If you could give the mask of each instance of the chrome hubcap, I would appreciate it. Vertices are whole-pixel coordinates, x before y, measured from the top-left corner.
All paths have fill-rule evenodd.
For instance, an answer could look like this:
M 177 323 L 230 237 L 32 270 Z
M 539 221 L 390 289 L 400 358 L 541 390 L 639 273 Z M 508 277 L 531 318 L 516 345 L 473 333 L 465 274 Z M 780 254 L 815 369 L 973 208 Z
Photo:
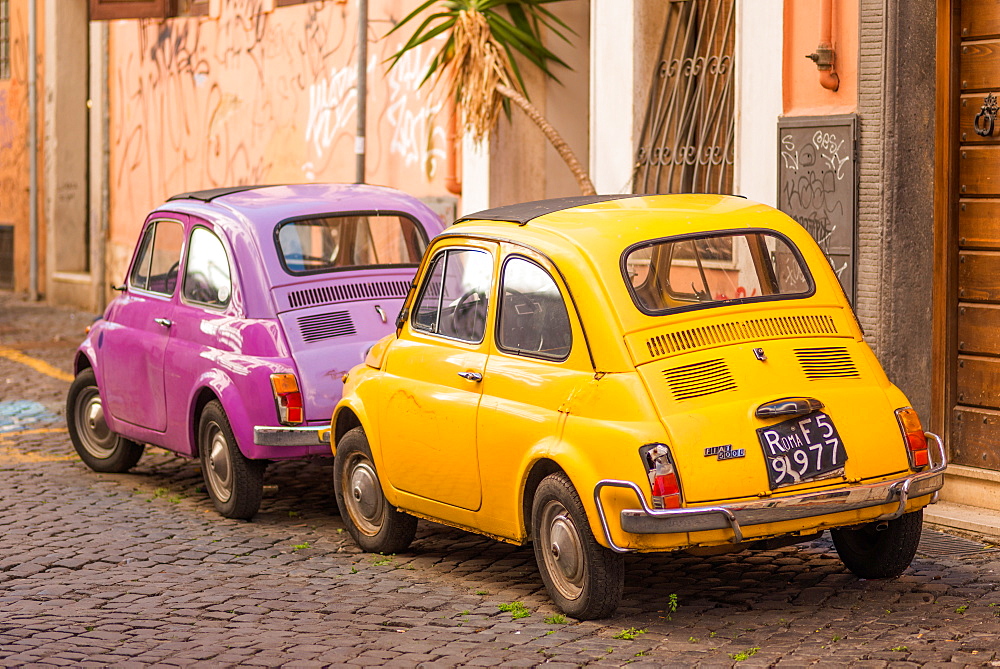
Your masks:
M 232 494 L 232 468 L 229 449 L 226 439 L 219 426 L 213 423 L 208 429 L 208 435 L 206 471 L 209 484 L 218 501 L 224 503 L 228 501 Z
M 115 452 L 118 441 L 116 436 L 108 427 L 104 417 L 103 404 L 96 388 L 90 387 L 81 392 L 77 405 L 76 420 L 81 444 L 90 455 L 99 459 L 105 459 L 111 457 Z
M 352 521 L 357 528 L 367 536 L 374 536 L 382 527 L 385 510 L 384 500 L 376 471 L 368 459 L 357 453 L 345 469 L 345 475 L 347 479 L 345 502 Z
M 586 569 L 586 559 L 580 534 L 567 509 L 559 501 L 551 500 L 543 507 L 541 528 L 543 535 L 540 539 L 541 545 L 547 547 L 542 553 L 546 568 L 554 586 L 565 599 L 576 599 L 582 593 Z

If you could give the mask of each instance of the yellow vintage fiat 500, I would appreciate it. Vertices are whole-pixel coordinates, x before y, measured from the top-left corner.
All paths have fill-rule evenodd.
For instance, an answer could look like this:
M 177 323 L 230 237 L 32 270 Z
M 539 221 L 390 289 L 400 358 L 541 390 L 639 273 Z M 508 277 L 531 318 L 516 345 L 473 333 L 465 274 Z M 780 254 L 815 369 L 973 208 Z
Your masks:
M 686 549 L 699 555 L 809 541 L 828 528 L 843 563 L 861 578 L 895 577 L 907 568 L 916 552 L 924 508 L 942 485 L 946 460 L 940 438 L 925 431 L 906 398 L 887 378 L 869 347 L 830 265 L 812 238 L 784 213 L 737 197 L 709 195 L 575 197 L 496 208 L 466 217 L 432 241 L 396 323 L 397 332 L 379 341 L 349 376 L 332 421 L 336 497 L 344 524 L 364 551 L 390 553 L 407 549 L 420 517 L 519 544 L 531 541 L 545 587 L 561 610 L 580 619 L 607 617 L 619 606 L 623 588 L 624 553 Z

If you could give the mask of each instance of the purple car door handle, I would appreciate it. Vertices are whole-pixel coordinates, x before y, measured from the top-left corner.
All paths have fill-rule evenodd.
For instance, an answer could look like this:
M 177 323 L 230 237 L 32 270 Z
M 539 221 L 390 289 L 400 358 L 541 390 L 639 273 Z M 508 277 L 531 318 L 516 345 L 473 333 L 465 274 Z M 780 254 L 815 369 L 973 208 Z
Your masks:
M 478 382 L 482 380 L 482 374 L 475 372 L 459 372 L 458 375 L 463 378 L 471 381 Z
M 158 324 L 166 328 L 172 327 L 172 321 L 168 319 L 164 318 L 155 318 L 154 321 Z

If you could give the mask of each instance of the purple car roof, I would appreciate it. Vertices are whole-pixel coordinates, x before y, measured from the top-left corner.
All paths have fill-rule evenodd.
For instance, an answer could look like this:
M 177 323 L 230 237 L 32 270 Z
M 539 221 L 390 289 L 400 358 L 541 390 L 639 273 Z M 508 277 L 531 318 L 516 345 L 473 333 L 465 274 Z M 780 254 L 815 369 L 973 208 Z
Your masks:
M 230 187 L 184 193 L 172 197 L 152 213 L 174 212 L 198 217 L 225 231 L 238 257 L 237 265 L 245 269 L 246 254 L 256 254 L 261 259 L 266 277 L 252 277 L 241 271 L 243 285 L 256 295 L 247 295 L 253 312 L 262 307 L 270 311 L 262 302 L 271 302 L 264 295 L 270 287 L 293 283 L 328 280 L 335 273 L 298 277 L 290 275 L 283 269 L 278 258 L 274 240 L 274 228 L 279 222 L 292 218 L 346 212 L 397 212 L 407 214 L 422 225 L 429 241 L 445 228 L 438 214 L 414 197 L 393 188 L 369 185 L 316 183 L 310 184 Z M 267 285 L 258 283 L 263 278 Z

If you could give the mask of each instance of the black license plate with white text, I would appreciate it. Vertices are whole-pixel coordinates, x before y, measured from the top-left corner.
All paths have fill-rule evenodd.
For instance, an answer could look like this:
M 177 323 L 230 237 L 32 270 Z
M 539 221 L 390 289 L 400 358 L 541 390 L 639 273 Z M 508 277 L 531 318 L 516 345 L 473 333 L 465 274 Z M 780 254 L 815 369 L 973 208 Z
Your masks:
M 829 415 L 817 412 L 804 416 L 798 416 L 767 427 L 757 429 L 758 436 L 767 464 L 770 489 L 792 485 L 807 481 L 834 476 L 841 473 L 847 458 L 845 447 Z

